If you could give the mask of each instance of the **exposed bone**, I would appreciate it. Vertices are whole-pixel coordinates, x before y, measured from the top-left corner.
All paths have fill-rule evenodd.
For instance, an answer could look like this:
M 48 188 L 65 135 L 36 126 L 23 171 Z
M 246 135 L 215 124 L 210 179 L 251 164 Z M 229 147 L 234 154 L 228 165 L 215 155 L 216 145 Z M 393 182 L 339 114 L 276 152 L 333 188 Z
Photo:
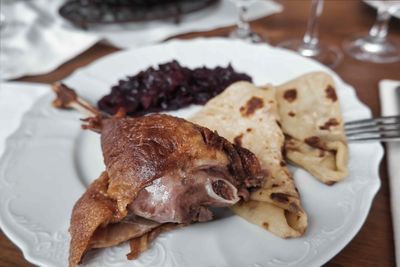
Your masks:
M 52 90 L 56 93 L 57 97 L 53 102 L 53 104 L 56 108 L 65 109 L 73 108 L 85 115 L 92 117 L 109 117 L 109 115 L 103 113 L 89 103 L 83 99 L 79 97 L 75 91 L 64 84 L 59 82 L 52 84 Z
M 205 187 L 207 194 L 213 199 L 217 200 L 221 203 L 232 204 L 232 205 L 236 203 L 240 200 L 240 197 L 238 196 L 238 192 L 237 188 L 227 181 L 222 179 L 216 179 L 212 181 L 210 180 L 209 180 L 206 182 Z M 213 181 L 220 181 L 226 184 L 232 191 L 233 198 L 231 199 L 226 199 L 217 194 L 214 190 L 212 184 Z
M 75 91 L 64 84 L 59 82 L 52 84 L 52 89 L 56 94 L 56 98 L 53 102 L 53 106 L 57 108 L 64 109 L 68 109 L 72 108 L 89 117 L 85 119 L 81 119 L 88 124 L 81 125 L 83 129 L 88 129 L 100 133 L 102 126 L 102 119 L 111 117 L 108 114 L 101 112 L 93 106 L 88 102 L 77 95 Z M 117 116 L 123 116 L 120 111 Z

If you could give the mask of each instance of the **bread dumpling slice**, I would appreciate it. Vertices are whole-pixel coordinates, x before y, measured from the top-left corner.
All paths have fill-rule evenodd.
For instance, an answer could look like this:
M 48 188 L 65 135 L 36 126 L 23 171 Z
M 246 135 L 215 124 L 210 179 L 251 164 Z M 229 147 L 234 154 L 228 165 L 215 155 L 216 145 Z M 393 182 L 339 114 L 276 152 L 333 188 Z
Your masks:
M 285 151 L 287 159 L 294 164 L 305 169 L 323 183 L 330 185 L 342 180 L 348 175 L 348 147 L 343 126 L 343 120 L 337 95 L 334 82 L 331 76 L 323 72 L 313 72 L 301 76 L 277 87 L 276 98 L 278 102 L 278 106 L 282 130 L 286 136 L 285 147 Z
M 231 85 L 223 92 L 209 101 L 202 110 L 188 120 L 213 130 L 230 141 L 251 151 L 256 155 L 260 162 L 261 166 L 269 175 L 261 189 L 255 191 L 249 196 L 252 201 L 233 206 L 232 210 L 245 219 L 266 229 L 276 235 L 285 238 L 302 236 L 307 228 L 307 215 L 302 207 L 299 195 L 291 175 L 282 156 L 282 151 L 284 144 L 284 136 L 278 124 L 279 118 L 275 96 L 275 90 L 271 87 L 259 88 L 248 82 L 238 82 Z

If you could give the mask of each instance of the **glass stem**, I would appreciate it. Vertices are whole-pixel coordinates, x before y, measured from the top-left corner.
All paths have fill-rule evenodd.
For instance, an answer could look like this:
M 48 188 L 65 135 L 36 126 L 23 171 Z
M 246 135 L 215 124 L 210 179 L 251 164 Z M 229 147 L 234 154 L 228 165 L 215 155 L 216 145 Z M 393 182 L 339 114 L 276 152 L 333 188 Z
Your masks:
M 241 4 L 237 4 L 238 14 L 238 16 L 237 27 L 239 31 L 245 32 L 249 31 L 249 24 L 246 19 L 245 16 L 245 15 L 247 12 L 247 8 L 246 6 Z
M 1 11 L 0 12 L 0 29 L 3 28 L 3 27 L 5 23 L 5 19 L 6 21 L 5 17 Z
M 319 42 L 318 37 L 318 26 L 319 18 L 322 13 L 323 7 L 323 0 L 312 0 L 311 16 L 309 20 L 308 19 L 307 29 L 305 34 L 303 38 L 303 46 L 310 48 L 317 47 Z
M 371 29 L 370 28 L 369 35 L 372 40 L 382 42 L 386 40 L 386 37 L 388 33 L 388 24 L 391 17 L 390 13 L 389 12 L 386 7 L 378 8 L 378 12 L 376 21 L 372 28 Z

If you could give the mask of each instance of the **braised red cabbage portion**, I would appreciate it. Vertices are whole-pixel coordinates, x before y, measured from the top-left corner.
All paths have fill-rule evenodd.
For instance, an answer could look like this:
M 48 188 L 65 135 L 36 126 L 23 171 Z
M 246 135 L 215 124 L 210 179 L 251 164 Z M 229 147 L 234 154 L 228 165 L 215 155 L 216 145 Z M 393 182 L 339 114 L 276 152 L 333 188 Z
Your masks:
M 133 76 L 129 76 L 125 79 L 119 80 L 118 84 L 112 87 L 110 93 L 102 97 L 98 102 L 98 107 L 103 111 L 110 114 L 116 114 L 118 110 L 123 109 L 127 115 L 133 116 L 142 115 L 151 112 L 166 110 L 175 110 L 193 104 L 198 104 L 203 105 L 210 99 L 220 93 L 231 84 L 237 81 L 252 81 L 251 77 L 246 74 L 236 72 L 230 64 L 226 67 L 221 67 L 211 68 L 203 67 L 192 69 L 182 66 L 175 60 L 167 63 L 158 65 L 158 68 L 151 67 Z

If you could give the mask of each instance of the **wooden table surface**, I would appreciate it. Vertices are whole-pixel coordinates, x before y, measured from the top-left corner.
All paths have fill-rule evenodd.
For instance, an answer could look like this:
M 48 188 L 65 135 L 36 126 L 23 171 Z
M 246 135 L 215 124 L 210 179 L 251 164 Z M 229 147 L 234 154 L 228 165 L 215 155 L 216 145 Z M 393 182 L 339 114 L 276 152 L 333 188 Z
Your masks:
M 380 173 L 382 182 L 382 186 L 374 200 L 370 213 L 363 227 L 351 242 L 337 255 L 324 266 L 335 267 L 343 266 L 350 267 L 369 266 L 386 267 L 395 266 L 393 235 L 392 228 L 386 162 L 385 158 L 381 165 Z M 320 25 L 320 34 L 322 42 L 338 45 L 346 38 L 360 32 L 366 32 L 374 22 L 376 11 L 357 0 L 328 0 L 325 4 L 324 11 Z M 355 87 L 359 98 L 372 109 L 374 116 L 380 115 L 380 109 L 378 93 L 378 82 L 382 79 L 400 79 L 400 63 L 384 64 L 385 65 L 357 61 L 345 55 L 344 60 L 335 70 L 345 81 Z M 269 39 L 272 45 L 289 38 L 303 36 L 311 2 L 307 0 L 281 0 L 285 10 L 281 13 L 252 22 L 253 29 Z M 98 44 L 76 58 L 68 62 L 49 74 L 31 77 L 25 77 L 19 80 L 26 81 L 49 83 L 62 79 L 79 67 L 84 66 L 105 55 L 119 50 L 105 45 Z M 0 266 L 13 267 L 11 266 L 25 267 L 33 265 L 24 259 L 19 249 L 0 232 Z M 178 37 L 186 39 L 201 36 L 226 36 L 231 28 L 229 27 L 208 32 L 187 34 Z M 389 36 L 400 41 L 400 21 L 392 18 Z

